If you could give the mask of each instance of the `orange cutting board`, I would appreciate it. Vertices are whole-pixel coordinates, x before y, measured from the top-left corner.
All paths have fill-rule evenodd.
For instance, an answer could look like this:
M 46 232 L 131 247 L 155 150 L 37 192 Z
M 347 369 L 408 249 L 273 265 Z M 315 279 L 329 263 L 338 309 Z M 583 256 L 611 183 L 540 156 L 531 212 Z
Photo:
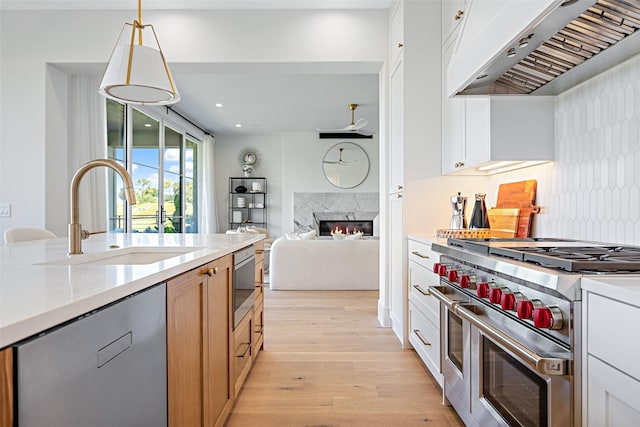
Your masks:
M 522 181 L 502 184 L 499 186 L 496 208 L 516 208 L 520 209 L 519 213 L 518 226 L 516 237 L 521 238 L 530 236 L 533 214 L 539 212 L 540 207 L 535 205 L 537 185 L 537 180 L 526 180 Z

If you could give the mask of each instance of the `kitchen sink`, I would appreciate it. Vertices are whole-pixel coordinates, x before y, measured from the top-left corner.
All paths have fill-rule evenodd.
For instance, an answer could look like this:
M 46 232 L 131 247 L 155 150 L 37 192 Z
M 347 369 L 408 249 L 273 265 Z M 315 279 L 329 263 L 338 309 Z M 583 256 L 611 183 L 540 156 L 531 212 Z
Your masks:
M 200 247 L 128 247 L 130 248 L 114 249 L 106 252 L 71 255 L 64 258 L 36 264 L 37 265 L 78 265 L 82 264 L 103 265 L 144 265 L 159 262 L 171 258 L 180 256 L 201 249 Z

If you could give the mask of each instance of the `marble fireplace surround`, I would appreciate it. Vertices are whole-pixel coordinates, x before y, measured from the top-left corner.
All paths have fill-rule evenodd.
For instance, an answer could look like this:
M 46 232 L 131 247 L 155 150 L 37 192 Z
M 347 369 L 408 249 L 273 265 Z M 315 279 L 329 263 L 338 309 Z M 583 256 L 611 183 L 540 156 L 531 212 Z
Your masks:
M 299 232 L 309 231 L 315 228 L 314 217 L 313 212 L 331 213 L 333 212 L 340 213 L 349 212 L 354 214 L 357 218 L 359 213 L 365 214 L 369 214 L 373 212 L 379 212 L 379 194 L 374 192 L 360 193 L 344 193 L 333 192 L 329 193 L 294 193 L 294 198 L 293 203 L 294 213 L 293 217 L 294 223 L 294 231 Z M 379 236 L 379 229 L 377 217 L 374 221 L 374 225 L 373 236 Z

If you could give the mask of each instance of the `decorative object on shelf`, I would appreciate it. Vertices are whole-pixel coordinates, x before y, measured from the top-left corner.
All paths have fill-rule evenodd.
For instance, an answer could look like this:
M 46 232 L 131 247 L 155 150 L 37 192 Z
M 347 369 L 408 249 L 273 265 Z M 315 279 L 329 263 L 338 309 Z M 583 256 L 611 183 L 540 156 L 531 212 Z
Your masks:
M 236 199 L 237 207 L 238 207 L 242 208 L 246 206 L 246 199 L 243 197 L 239 197 Z
M 250 177 L 251 173 L 253 172 L 253 168 L 250 166 L 245 164 L 242 168 L 244 177 Z
M 252 184 L 252 192 L 262 192 L 262 183 L 258 181 L 254 181 Z
M 481 229 L 490 228 L 489 223 L 485 201 L 486 194 L 476 193 L 475 196 L 475 202 L 472 213 L 469 225 L 469 229 Z
M 331 147 L 327 152 L 323 160 L 323 167 L 325 178 L 335 186 L 341 188 L 353 188 L 358 186 L 365 180 L 368 175 L 369 169 L 369 160 L 367 154 L 359 145 L 349 142 L 342 142 Z
M 242 223 L 242 212 L 240 211 L 233 211 L 232 220 L 233 223 Z
M 459 191 L 458 193 L 450 198 L 452 210 L 452 216 L 450 225 L 450 229 L 458 230 L 467 228 L 467 221 L 465 216 L 465 212 L 467 197 L 463 197 Z
M 130 23 L 125 23 L 111 56 L 98 91 L 105 97 L 132 104 L 155 105 L 163 105 L 174 104 L 180 100 L 180 96 L 176 88 L 153 26 L 149 24 L 143 26 L 141 15 L 141 0 L 138 0 L 138 19 Z M 124 29 L 131 27 L 130 33 Z
M 233 189 L 238 193 L 245 193 L 247 192 L 247 188 L 245 186 L 241 185 Z

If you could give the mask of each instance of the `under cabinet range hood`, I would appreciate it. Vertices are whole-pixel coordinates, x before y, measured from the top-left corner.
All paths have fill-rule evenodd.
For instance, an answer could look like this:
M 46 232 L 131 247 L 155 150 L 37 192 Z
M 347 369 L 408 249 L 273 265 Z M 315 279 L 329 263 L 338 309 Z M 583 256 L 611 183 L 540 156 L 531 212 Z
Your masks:
M 474 33 L 476 44 L 471 40 L 465 44 L 463 27 L 460 43 L 450 62 L 447 77 L 447 92 L 448 96 L 461 95 L 515 94 L 555 95 L 619 63 L 640 52 L 640 37 L 633 36 L 640 27 L 640 0 L 558 0 L 548 1 L 540 0 L 543 7 L 539 7 L 539 15 L 531 17 L 531 23 L 512 36 L 505 34 L 503 22 L 515 13 L 506 6 L 493 20 L 484 24 L 482 31 Z M 474 47 L 476 51 L 476 62 L 465 58 Z M 490 42 L 493 46 L 478 46 L 477 40 Z M 468 19 L 473 19 L 474 10 L 470 9 Z M 507 3 L 519 4 L 519 0 Z M 507 43 L 494 43 L 497 41 L 507 41 Z

